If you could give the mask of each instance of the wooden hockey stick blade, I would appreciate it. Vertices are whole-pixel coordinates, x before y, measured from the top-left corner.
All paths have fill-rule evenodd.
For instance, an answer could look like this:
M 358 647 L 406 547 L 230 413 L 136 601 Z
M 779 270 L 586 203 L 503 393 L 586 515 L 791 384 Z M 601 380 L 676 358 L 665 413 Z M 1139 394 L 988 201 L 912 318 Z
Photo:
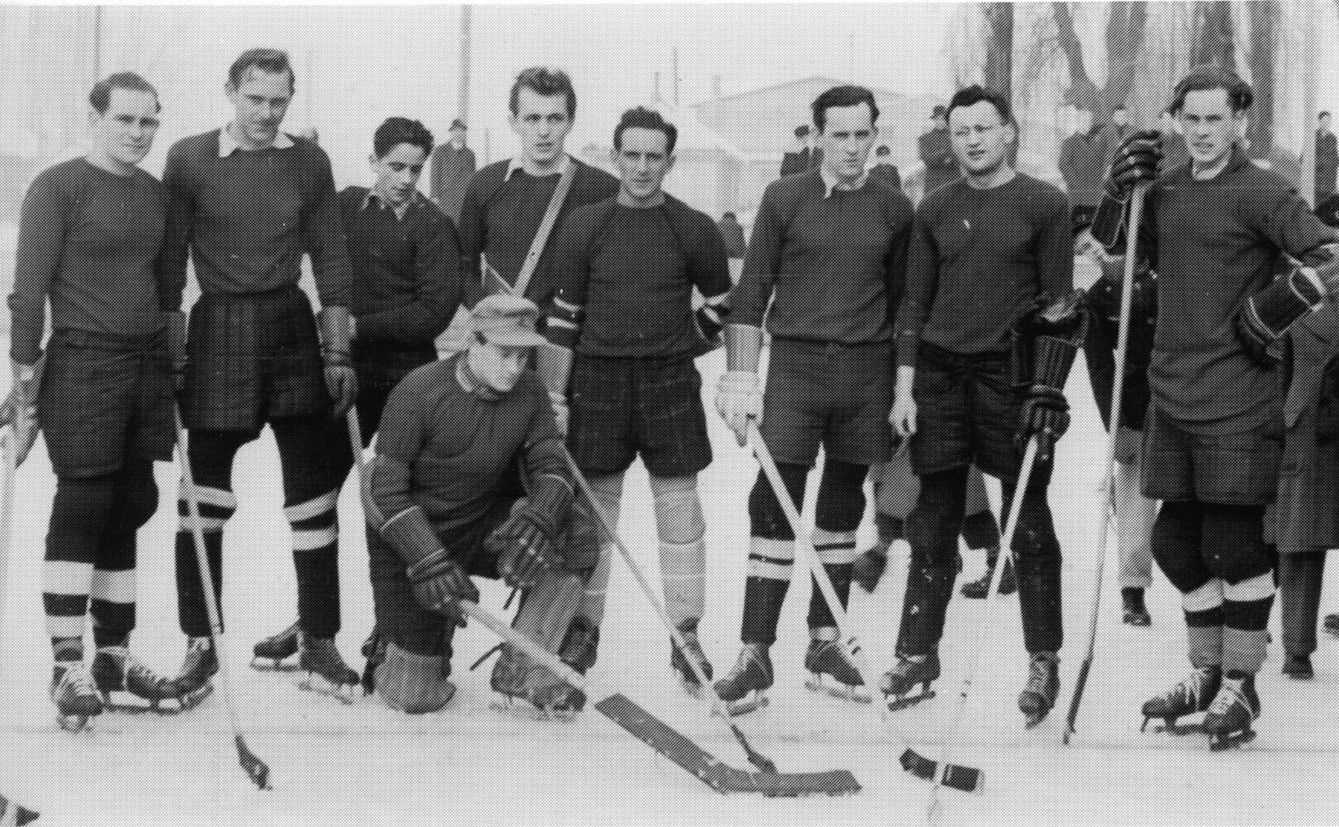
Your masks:
M 252 781 L 261 791 L 270 789 L 268 779 L 270 771 L 268 765 L 250 750 L 241 734 L 236 734 L 235 741 L 239 763 Z
M 660 754 L 664 755 L 719 793 L 756 793 L 768 797 L 792 797 L 812 795 L 844 795 L 858 793 L 862 787 L 848 770 L 835 770 L 818 773 L 753 773 L 727 765 L 623 695 L 615 694 L 595 704 L 595 708 Z
M 39 813 L 21 806 L 15 802 L 0 795 L 0 825 L 26 825 L 38 819 Z
M 944 776 L 943 785 L 966 792 L 981 792 L 984 784 L 984 774 L 978 769 L 954 764 L 950 764 Z M 935 779 L 938 768 L 937 762 L 921 755 L 911 748 L 907 748 L 900 757 L 899 762 L 904 770 L 920 778 L 931 781 Z

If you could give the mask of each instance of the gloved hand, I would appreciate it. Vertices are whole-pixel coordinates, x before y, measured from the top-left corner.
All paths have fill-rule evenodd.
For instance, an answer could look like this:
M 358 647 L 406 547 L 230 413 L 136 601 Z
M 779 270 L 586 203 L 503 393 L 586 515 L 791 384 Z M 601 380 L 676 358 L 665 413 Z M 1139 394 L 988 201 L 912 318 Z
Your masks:
M 328 392 L 335 404 L 335 416 L 342 417 L 354 402 L 357 395 L 357 380 L 351 358 L 351 318 L 347 307 L 331 306 L 322 309 L 319 314 L 322 356 L 324 363 L 324 377 Z
M 442 613 L 455 625 L 466 626 L 466 616 L 461 610 L 458 601 L 463 599 L 476 603 L 479 599 L 479 592 L 462 566 L 448 555 L 445 550 L 440 548 L 407 568 L 406 573 L 413 586 L 416 599 L 421 606 Z
M 1068 429 L 1070 422 L 1069 407 L 1062 390 L 1046 385 L 1032 385 L 1027 392 L 1020 411 L 1018 427 L 1015 437 L 1015 445 L 1021 451 L 1025 450 L 1028 440 L 1033 436 L 1037 437 L 1037 447 L 1036 462 L 1042 465 L 1052 458 L 1055 444 Z
M 1123 141 L 1113 157 L 1104 186 L 1107 194 L 1119 201 L 1127 200 L 1134 187 L 1141 182 L 1151 182 L 1156 180 L 1159 174 L 1159 167 L 1162 157 L 1161 134 L 1153 130 L 1143 130 L 1131 134 Z
M 550 516 L 523 499 L 516 503 L 508 520 L 493 531 L 485 541 L 485 548 L 498 556 L 498 570 L 505 582 L 514 588 L 528 589 L 534 586 L 545 572 L 561 567 L 562 563 L 554 544 L 557 526 Z
M 739 445 L 744 446 L 747 440 L 748 418 L 753 418 L 760 427 L 763 415 L 763 403 L 758 374 L 753 371 L 725 371 L 719 380 L 715 404 L 718 413 L 735 434 Z
M 39 425 L 36 414 L 36 404 L 43 362 L 39 359 L 37 364 L 30 366 L 11 361 L 13 380 L 10 392 L 0 409 L 0 427 L 12 424 L 15 447 L 15 466 L 21 466 L 34 444 L 39 431 Z
M 187 338 L 187 319 L 184 311 L 165 311 L 167 338 L 167 346 L 173 379 L 174 390 L 178 395 L 184 390 L 188 365 Z

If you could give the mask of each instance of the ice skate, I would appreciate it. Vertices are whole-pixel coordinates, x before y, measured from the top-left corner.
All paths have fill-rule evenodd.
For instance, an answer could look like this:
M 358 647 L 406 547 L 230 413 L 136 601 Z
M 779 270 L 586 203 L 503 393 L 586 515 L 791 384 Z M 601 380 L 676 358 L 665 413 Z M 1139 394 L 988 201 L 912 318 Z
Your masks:
M 1040 652 L 1032 655 L 1030 665 L 1028 682 L 1018 699 L 1018 708 L 1024 713 L 1026 728 L 1030 729 L 1041 723 L 1047 716 L 1055 703 L 1060 687 L 1058 672 L 1059 658 L 1054 652 Z
M 315 637 L 300 634 L 299 669 L 306 671 L 307 675 L 298 685 L 300 689 L 330 696 L 346 704 L 353 703 L 353 688 L 360 686 L 360 676 L 344 662 L 332 638 Z
M 838 629 L 834 627 L 824 627 L 812 630 L 811 640 L 804 661 L 805 668 L 810 672 L 810 677 L 805 686 L 812 691 L 819 692 L 844 700 L 860 703 L 871 703 L 871 696 L 852 658 L 854 651 L 849 651 L 838 639 Z
M 930 689 L 931 683 L 940 676 L 941 669 L 937 652 L 931 652 L 925 655 L 909 656 L 899 656 L 899 661 L 881 680 L 880 687 L 890 711 L 897 711 L 935 697 L 935 692 Z M 915 695 L 909 694 L 918 683 L 921 687 L 920 693 Z
M 188 710 L 195 707 L 213 692 L 212 676 L 218 671 L 218 660 L 210 638 L 206 637 L 194 637 L 189 639 L 188 647 L 180 673 L 173 681 L 177 695 L 180 700 L 182 710 Z
M 491 675 L 490 686 L 502 697 L 490 705 L 494 710 L 538 720 L 569 721 L 584 708 L 586 697 L 583 692 L 560 679 L 545 667 L 535 662 L 509 645 L 504 645 Z M 529 706 L 515 703 L 525 701 Z
M 1339 613 L 1332 613 L 1326 615 L 1323 621 L 1322 627 L 1326 633 L 1339 637 Z
M 599 628 L 584 616 L 577 616 L 572 619 L 559 650 L 560 658 L 580 674 L 584 674 L 596 663 L 599 640 Z
M 181 711 L 184 706 L 176 682 L 160 675 L 133 657 L 125 646 L 106 646 L 98 649 L 94 657 L 91 670 L 96 687 L 102 698 L 104 708 L 111 711 L 128 712 L 141 712 L 150 711 L 160 714 L 174 714 Z
M 769 704 L 765 692 L 773 684 L 773 670 L 767 646 L 760 643 L 745 643 L 735 665 L 726 677 L 714 684 L 715 691 L 724 703 L 727 711 L 731 716 L 752 712 Z
M 1187 677 L 1162 694 L 1146 701 L 1141 709 L 1145 719 L 1140 728 L 1143 732 L 1151 719 L 1160 718 L 1164 721 L 1163 727 L 1153 730 L 1181 734 L 1199 730 L 1199 726 L 1179 727 L 1177 723 L 1180 717 L 1206 711 L 1218 692 L 1222 681 L 1221 667 L 1214 665 L 1198 668 Z
M 867 593 L 874 593 L 882 577 L 887 565 L 887 547 L 880 544 L 872 547 L 861 554 L 856 560 L 853 567 L 852 576 L 853 581 Z
M 1202 729 L 1209 735 L 1211 751 L 1219 751 L 1241 746 L 1257 737 L 1251 726 L 1254 720 L 1259 717 L 1262 705 L 1255 689 L 1253 675 L 1244 675 L 1240 677 L 1225 676 L 1203 720 Z
M 54 669 L 49 694 L 57 709 L 57 722 L 62 730 L 77 732 L 92 728 L 92 719 L 104 712 L 104 706 L 88 668 L 81 662 L 57 663 Z
M 713 676 L 713 669 L 702 648 L 698 637 L 696 620 L 686 620 L 678 626 L 685 645 L 682 649 L 671 641 L 671 652 L 670 665 L 686 691 L 694 697 L 701 697 L 703 688 L 699 682 L 696 671 L 690 665 L 690 660 L 695 663 L 709 682 Z
M 965 583 L 961 588 L 961 594 L 970 599 L 986 599 L 990 584 L 991 569 L 989 565 L 986 570 L 979 579 Z M 1004 567 L 999 586 L 999 595 L 1008 596 L 1017 591 L 1017 582 L 1011 558 L 1006 558 L 1003 563 Z
M 1282 668 L 1282 674 L 1294 680 L 1310 680 L 1314 678 L 1314 669 L 1310 657 L 1306 655 L 1287 655 Z
M 252 668 L 262 671 L 293 671 L 299 668 L 296 662 L 287 660 L 299 652 L 300 623 L 295 621 L 291 626 L 281 632 L 256 643 L 253 648 L 253 658 L 250 664 Z
M 1122 620 L 1124 624 L 1137 627 L 1146 627 L 1151 625 L 1151 617 L 1146 607 L 1144 599 L 1144 590 L 1136 588 L 1123 588 L 1122 593 Z

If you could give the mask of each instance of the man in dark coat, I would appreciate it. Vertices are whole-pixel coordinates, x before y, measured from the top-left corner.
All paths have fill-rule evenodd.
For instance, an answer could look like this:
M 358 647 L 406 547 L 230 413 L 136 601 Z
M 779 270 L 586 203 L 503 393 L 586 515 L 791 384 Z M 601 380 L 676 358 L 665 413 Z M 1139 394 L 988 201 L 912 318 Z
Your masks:
M 919 157 L 925 167 L 923 195 L 928 195 L 945 184 L 958 179 L 960 174 L 951 146 L 946 115 L 946 108 L 942 105 L 936 105 L 932 111 L 933 128 L 919 137 Z
M 459 223 L 462 205 L 466 188 L 476 169 L 476 155 L 466 144 L 467 127 L 461 119 L 456 118 L 450 126 L 450 141 L 437 147 L 433 153 L 430 186 L 431 198 L 455 225 Z

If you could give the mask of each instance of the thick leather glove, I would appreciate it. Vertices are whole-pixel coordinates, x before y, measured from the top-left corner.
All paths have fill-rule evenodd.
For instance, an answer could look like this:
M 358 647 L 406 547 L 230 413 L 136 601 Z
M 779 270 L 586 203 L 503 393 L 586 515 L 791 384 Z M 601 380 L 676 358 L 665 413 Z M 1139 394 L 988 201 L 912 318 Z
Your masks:
M 468 574 L 460 564 L 449 556 L 445 550 L 440 548 L 407 568 L 406 573 L 412 584 L 416 599 L 421 606 L 442 613 L 455 625 L 466 626 L 466 615 L 462 612 L 458 600 L 477 602 L 480 594 Z
M 545 572 L 563 567 L 564 561 L 556 547 L 560 525 L 568 516 L 573 498 L 572 490 L 565 480 L 554 474 L 541 474 L 536 479 L 528 496 L 520 500 L 513 506 L 511 516 L 485 539 L 485 549 L 497 555 L 499 573 L 511 587 L 525 589 L 533 587 Z
M 187 319 L 184 311 L 164 311 L 166 326 L 168 353 L 173 380 L 174 391 L 179 394 L 184 390 L 188 365 L 187 338 Z
M 351 358 L 351 319 L 347 307 L 334 306 L 323 308 L 319 314 L 322 359 L 324 363 L 324 376 L 327 390 L 335 405 L 335 415 L 341 418 L 354 402 L 357 395 L 357 380 Z
M 1024 450 L 1029 439 L 1035 436 L 1037 440 L 1036 462 L 1041 465 L 1051 460 L 1055 444 L 1068 429 L 1070 422 L 1069 407 L 1062 391 L 1046 385 L 1033 385 L 1028 391 L 1021 407 L 1015 443 L 1020 451 Z
M 1162 157 L 1161 134 L 1153 129 L 1133 133 L 1123 141 L 1113 157 L 1104 186 L 1107 194 L 1119 201 L 1127 200 L 1134 187 L 1141 182 L 1151 182 L 1156 180 L 1159 174 L 1159 167 Z
M 36 414 L 36 404 L 44 359 L 40 359 L 36 365 L 28 366 L 11 361 L 13 380 L 9 394 L 0 410 L 0 427 L 12 424 L 16 467 L 22 465 L 34 444 L 39 431 L 39 425 Z
M 752 371 L 726 371 L 719 379 L 715 404 L 718 413 L 735 434 L 738 444 L 742 447 L 747 443 L 747 429 L 749 417 L 753 418 L 761 425 L 763 414 L 763 401 L 758 374 Z

